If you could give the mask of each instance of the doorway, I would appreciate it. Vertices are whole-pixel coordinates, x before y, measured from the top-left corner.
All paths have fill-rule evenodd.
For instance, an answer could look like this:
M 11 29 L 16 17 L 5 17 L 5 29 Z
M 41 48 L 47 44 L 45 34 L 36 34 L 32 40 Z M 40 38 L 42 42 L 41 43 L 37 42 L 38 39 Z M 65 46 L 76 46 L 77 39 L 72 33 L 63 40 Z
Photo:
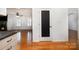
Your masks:
M 75 48 L 77 48 L 77 44 L 78 36 L 77 38 L 78 34 L 78 29 L 77 31 L 78 25 L 78 13 L 77 15 L 78 11 L 77 8 L 69 8 L 68 11 L 69 12 L 68 17 L 68 25 L 69 37 L 69 41 L 71 46 Z

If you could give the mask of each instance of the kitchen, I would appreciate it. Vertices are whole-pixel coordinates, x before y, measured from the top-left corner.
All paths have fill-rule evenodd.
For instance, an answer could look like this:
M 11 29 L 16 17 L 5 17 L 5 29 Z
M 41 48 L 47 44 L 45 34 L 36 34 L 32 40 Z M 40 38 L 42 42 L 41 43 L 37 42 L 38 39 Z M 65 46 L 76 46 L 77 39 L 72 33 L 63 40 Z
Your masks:
M 26 33 L 25 36 L 27 36 L 28 39 L 31 39 L 29 35 L 32 35 L 30 34 L 31 33 L 31 17 L 30 14 L 28 12 L 31 11 L 28 8 L 26 9 L 24 8 L 24 9 L 19 9 L 19 8 L 8 8 L 6 9 L 6 8 L 1 8 L 0 10 L 1 10 L 1 13 L 0 14 L 4 16 L 7 16 L 5 23 L 6 22 L 6 24 L 3 25 L 7 27 L 4 27 L 2 26 L 2 27 L 0 27 L 1 29 L 0 31 L 1 31 L 1 35 L 2 33 L 5 33 L 3 34 L 4 35 L 4 34 L 8 34 L 9 31 L 9 36 L 11 35 L 12 36 L 11 34 L 16 35 L 15 37 L 17 43 L 15 43 L 17 47 L 15 49 L 17 48 L 17 49 L 20 49 L 21 46 L 21 33 Z M 2 22 L 1 23 L 3 24 L 4 21 Z M 25 11 L 22 13 L 22 11 Z M 0 19 L 0 20 L 3 20 L 3 19 Z M 7 35 L 5 35 L 6 37 Z M 27 40 L 25 39 L 25 41 Z M 26 13 L 26 14 L 23 14 Z M 26 42 L 25 42 L 26 45 Z M 26 19 L 28 19 L 26 20 Z M 12 32 L 10 33 L 10 32 Z M 23 43 L 24 44 L 24 42 Z M 28 13 L 28 14 L 27 13 Z M 27 32 L 27 33 L 26 32 Z M 27 34 L 27 35 L 26 34 Z M 23 35 L 22 35 L 23 36 Z M 2 37 L 2 36 L 1 36 Z M 11 40 L 10 40 L 11 41 Z M 29 41 L 28 41 L 29 42 Z M 8 48 L 7 49 L 8 49 Z
M 76 49 L 76 44 L 78 44 L 75 42 L 75 44 L 73 44 L 73 42 L 70 42 L 68 41 L 69 39 L 68 39 L 68 35 L 69 33 L 68 33 L 68 27 L 69 25 L 68 22 L 69 22 L 68 20 L 70 19 L 68 18 L 69 12 L 68 12 L 68 8 L 0 8 L 0 15 L 1 15 L 0 17 L 1 19 L 0 19 L 0 22 L 1 22 L 0 24 L 2 23 L 5 22 L 4 26 L 0 27 L 0 32 L 1 32 L 0 35 L 1 35 L 1 38 L 3 36 L 3 37 L 6 36 L 5 41 L 4 38 L 2 38 L 3 40 L 0 41 L 3 41 L 4 40 L 5 42 L 7 40 L 11 41 L 10 43 L 4 43 L 4 44 L 0 43 L 1 50 L 40 50 L 41 49 L 41 50 L 49 50 L 52 49 L 53 50 L 53 49 L 55 50 L 58 49 L 59 50 L 59 49 L 62 50 L 62 49 Z M 47 14 L 47 15 L 45 15 L 45 18 L 46 16 L 49 18 L 46 18 L 46 19 L 50 19 L 50 22 L 48 21 L 48 22 L 45 22 L 45 25 L 44 25 L 44 22 L 42 21 L 42 25 L 44 25 L 44 28 L 42 27 L 43 29 L 41 29 L 41 20 L 40 19 L 44 19 L 44 18 L 40 18 L 44 16 L 44 13 Z M 47 27 L 45 27 L 47 23 L 48 24 L 48 22 L 51 24 L 46 26 L 50 26 L 50 32 L 46 32 L 49 31 L 49 29 L 47 31 L 43 31 L 47 29 Z M 1 16 L 3 15 L 3 16 L 6 16 L 7 18 L 5 21 L 2 20 Z M 10 39 L 11 40 L 7 39 L 9 37 L 11 36 L 12 38 L 14 38 L 14 39 Z M 44 33 L 41 33 L 41 30 L 43 30 L 42 32 Z M 50 17 L 47 16 L 48 14 Z M 1 20 L 4 22 L 1 22 Z M 6 33 L 9 33 L 9 34 L 6 34 Z M 11 42 L 14 42 L 14 43 L 11 43 Z M 42 12 L 40 12 L 41 10 Z M 40 16 L 42 14 L 42 16 Z M 62 27 L 61 29 L 60 27 Z M 44 29 L 44 28 L 46 28 L 46 29 Z M 48 35 L 50 33 L 50 35 Z M 43 35 L 41 36 L 41 34 Z M 60 14 L 62 14 L 60 15 Z M 63 19 L 65 19 L 63 20 Z M 12 32 L 10 33 L 10 32 Z M 51 36 L 49 37 L 49 36 Z M 77 41 L 77 39 L 76 40 Z M 12 41 L 12 40 L 14 40 Z M 6 45 L 4 46 L 4 45 Z M 8 47 L 7 46 L 8 45 Z M 78 13 L 78 12 L 77 12 Z M 42 14 L 43 13 L 43 14 Z M 72 14 L 72 13 L 71 13 Z M 53 20 L 54 19 L 54 20 Z M 77 19 L 78 20 L 78 19 Z M 6 21 L 7 20 L 7 21 Z M 73 25 L 72 26 L 73 26 Z M 5 26 L 5 27 L 4 26 Z M 49 27 L 48 28 L 49 28 Z M 1 34 L 2 33 L 2 34 Z M 3 34 L 3 35 L 2 34 Z M 6 34 L 6 35 L 5 34 Z M 72 43 L 72 44 L 71 43 Z M 6 48 L 6 49 L 5 49 Z

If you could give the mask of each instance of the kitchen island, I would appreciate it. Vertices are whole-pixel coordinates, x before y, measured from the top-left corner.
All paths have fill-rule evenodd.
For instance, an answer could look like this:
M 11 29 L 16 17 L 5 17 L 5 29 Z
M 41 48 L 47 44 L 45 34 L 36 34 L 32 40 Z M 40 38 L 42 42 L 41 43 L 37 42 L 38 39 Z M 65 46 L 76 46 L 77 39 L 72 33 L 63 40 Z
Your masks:
M 17 37 L 17 31 L 0 31 L 0 50 L 16 50 L 16 46 L 17 40 L 16 35 Z

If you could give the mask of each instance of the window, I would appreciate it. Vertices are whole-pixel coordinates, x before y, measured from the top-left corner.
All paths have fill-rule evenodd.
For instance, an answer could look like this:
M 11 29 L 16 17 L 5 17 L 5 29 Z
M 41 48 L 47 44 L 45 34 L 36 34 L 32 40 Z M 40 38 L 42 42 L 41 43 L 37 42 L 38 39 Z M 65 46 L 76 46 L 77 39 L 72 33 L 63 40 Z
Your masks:
M 21 19 L 16 19 L 16 26 L 21 26 Z
M 17 17 L 16 20 L 16 26 L 21 26 L 26 27 L 27 26 L 31 26 L 31 19 L 32 18 L 23 16 L 21 17 Z

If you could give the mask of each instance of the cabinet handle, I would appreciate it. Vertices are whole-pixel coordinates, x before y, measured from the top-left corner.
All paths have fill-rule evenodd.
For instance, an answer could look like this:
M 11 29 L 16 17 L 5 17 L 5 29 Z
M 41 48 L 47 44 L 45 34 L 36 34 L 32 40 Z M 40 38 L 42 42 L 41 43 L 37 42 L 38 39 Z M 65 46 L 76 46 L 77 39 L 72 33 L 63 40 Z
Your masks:
M 6 50 L 11 50 L 12 48 L 12 46 L 11 46 Z
M 6 42 L 9 42 L 13 39 L 11 39 Z

